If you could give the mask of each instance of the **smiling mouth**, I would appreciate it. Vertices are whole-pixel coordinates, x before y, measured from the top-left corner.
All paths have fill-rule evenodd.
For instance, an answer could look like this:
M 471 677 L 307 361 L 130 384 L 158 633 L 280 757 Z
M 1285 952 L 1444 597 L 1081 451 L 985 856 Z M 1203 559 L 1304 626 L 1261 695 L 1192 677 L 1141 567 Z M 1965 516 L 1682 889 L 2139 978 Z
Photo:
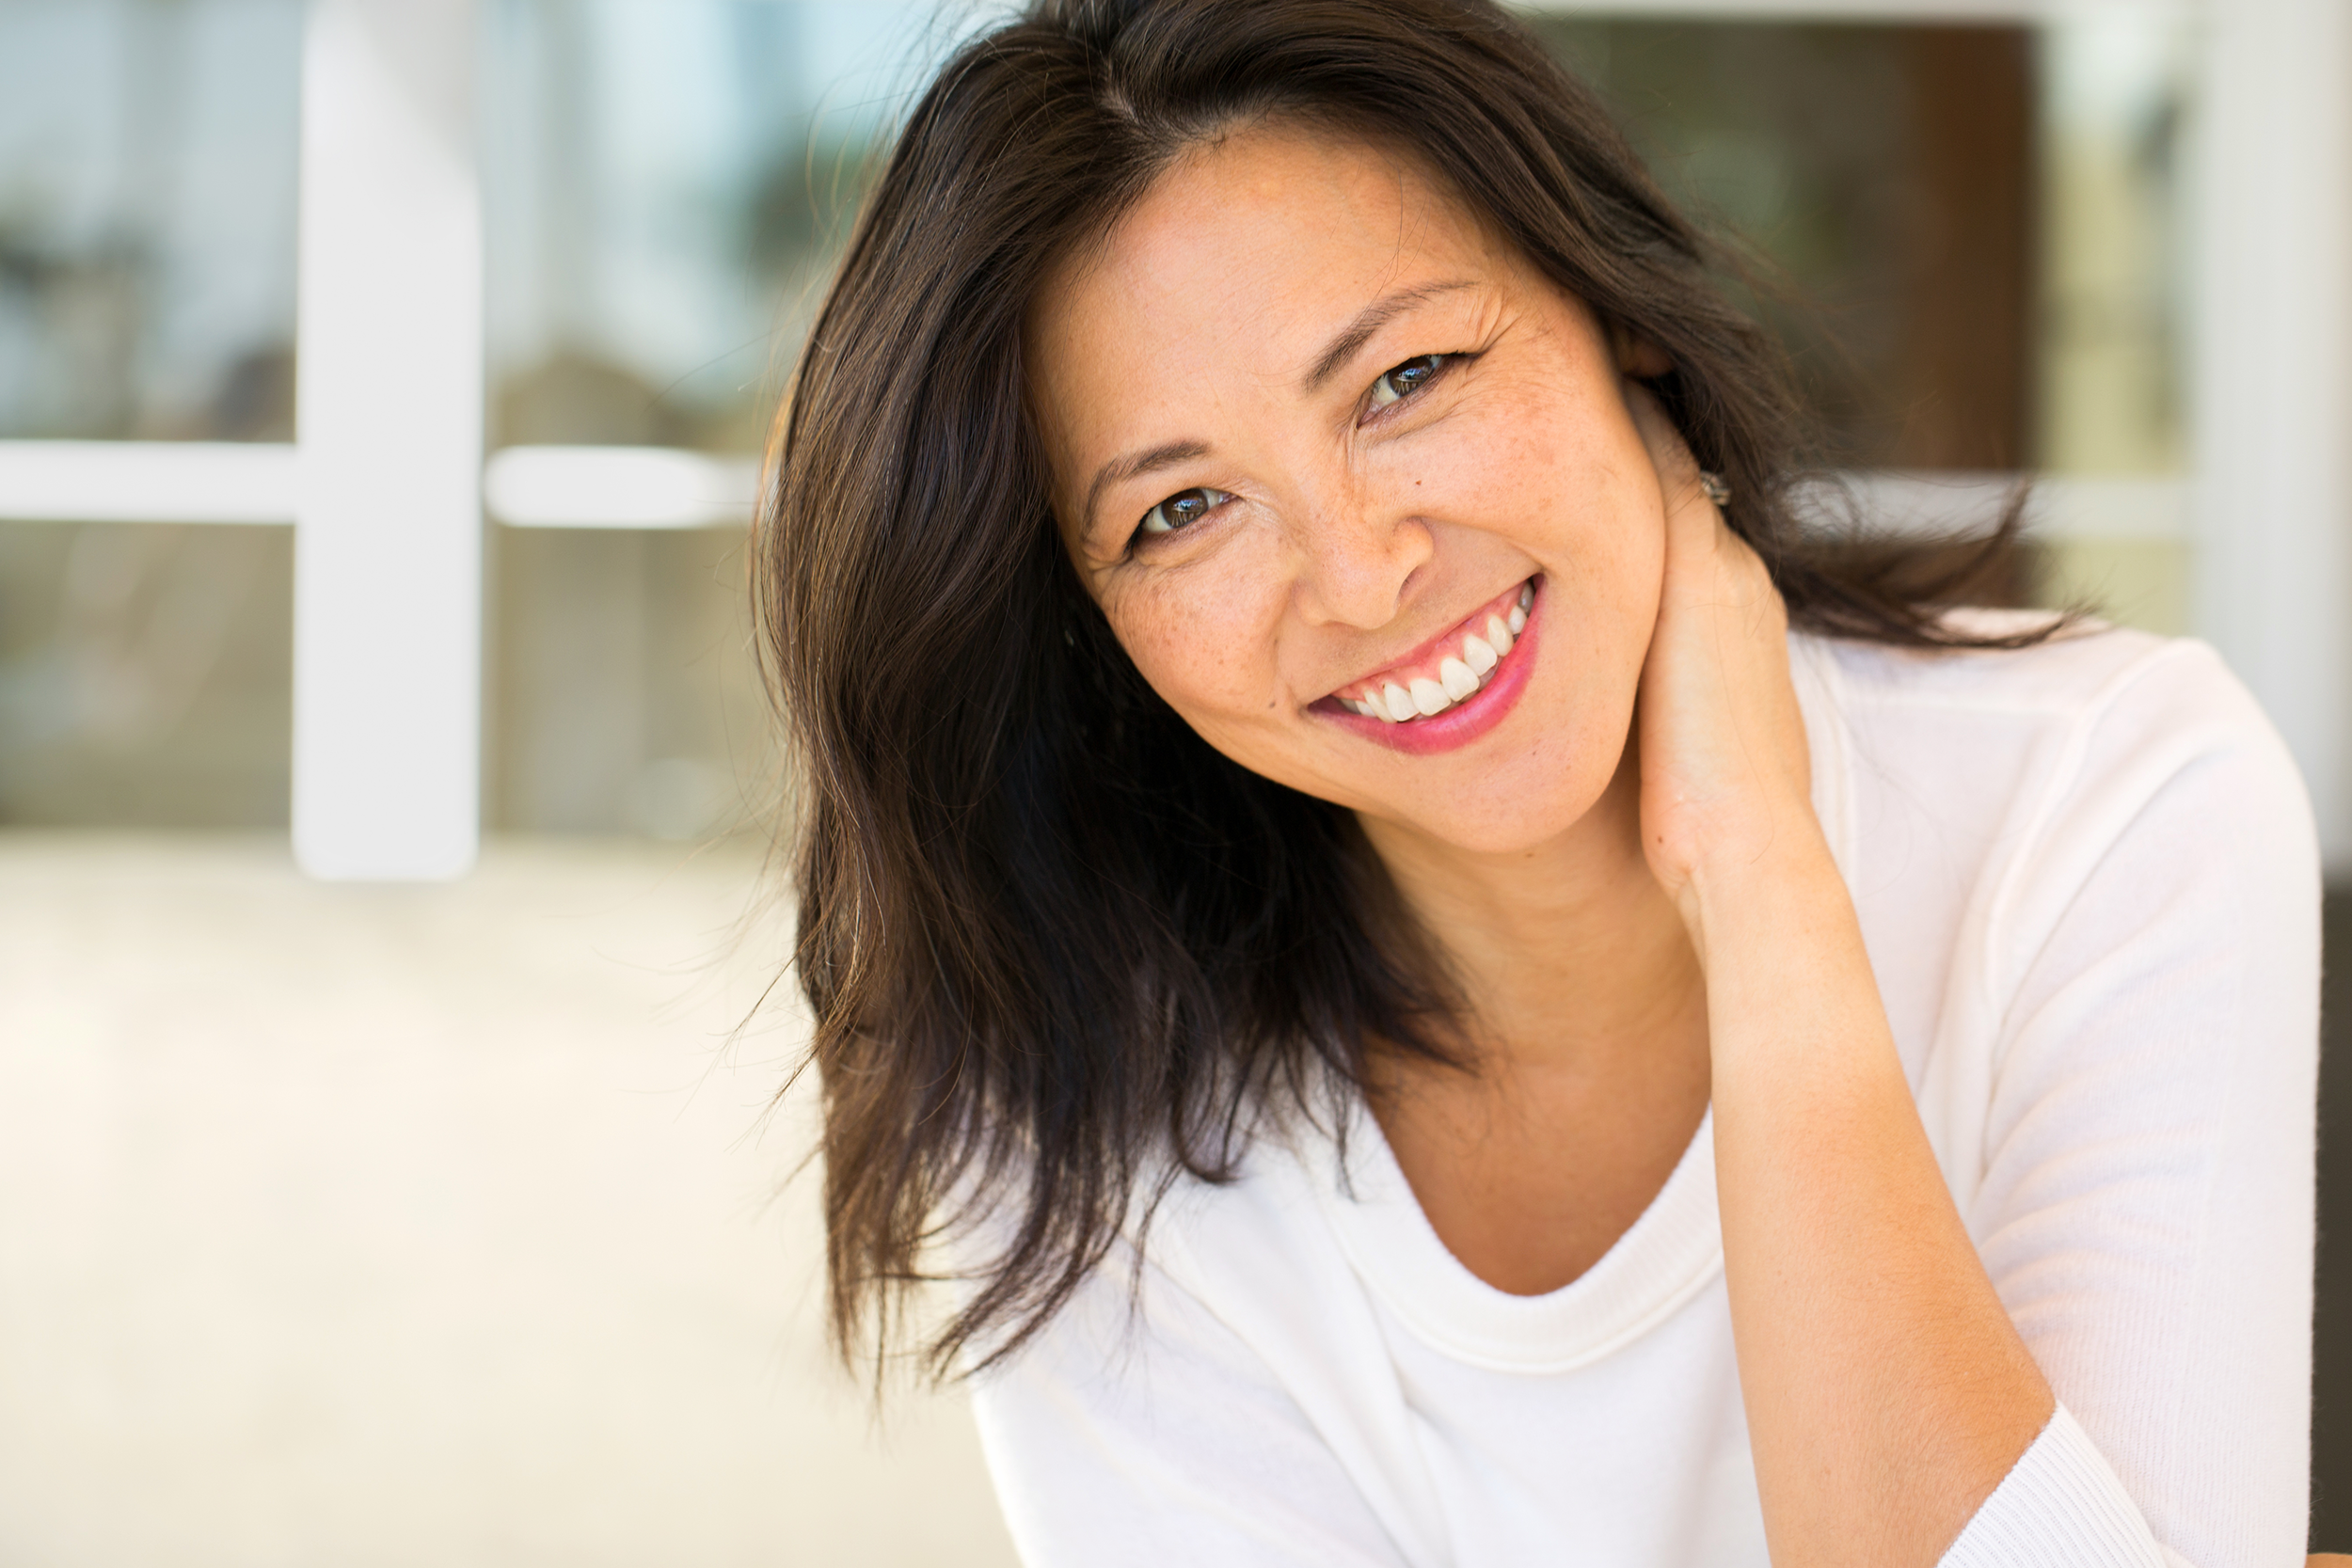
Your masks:
M 1524 628 L 1534 595 L 1534 579 L 1530 578 L 1476 611 L 1458 627 L 1417 657 L 1373 673 L 1332 692 L 1332 699 L 1355 714 L 1406 726 L 1439 715 L 1474 696 L 1491 681 Z

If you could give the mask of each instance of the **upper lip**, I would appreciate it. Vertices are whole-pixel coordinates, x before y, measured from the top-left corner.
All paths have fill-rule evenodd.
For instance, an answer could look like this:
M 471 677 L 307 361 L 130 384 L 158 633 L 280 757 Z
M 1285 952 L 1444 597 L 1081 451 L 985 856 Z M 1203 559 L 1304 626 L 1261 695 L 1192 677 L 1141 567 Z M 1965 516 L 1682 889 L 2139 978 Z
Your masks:
M 1446 641 L 1459 638 L 1467 631 L 1479 630 L 1470 623 L 1497 599 L 1516 591 L 1531 579 L 1523 578 L 1484 599 L 1404 652 L 1341 682 L 1327 692 L 1325 700 L 1336 699 L 1340 693 L 1359 684 L 1371 682 L 1385 673 L 1422 663 Z

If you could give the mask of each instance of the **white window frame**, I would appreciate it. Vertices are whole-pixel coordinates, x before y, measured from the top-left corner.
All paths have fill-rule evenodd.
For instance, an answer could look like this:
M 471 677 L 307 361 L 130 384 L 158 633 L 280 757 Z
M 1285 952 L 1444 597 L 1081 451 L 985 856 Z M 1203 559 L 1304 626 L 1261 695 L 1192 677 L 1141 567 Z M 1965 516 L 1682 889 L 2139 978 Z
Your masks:
M 473 120 L 474 0 L 310 0 L 302 71 L 298 446 L 0 441 L 0 519 L 285 523 L 296 528 L 293 835 L 299 863 L 318 878 L 394 880 L 455 877 L 473 863 L 480 833 L 483 503 L 506 526 L 663 528 L 739 526 L 751 507 L 755 465 L 647 449 L 516 448 L 483 458 L 482 225 Z M 2187 133 L 2195 190 L 2190 343 L 2192 477 L 2185 482 L 2045 480 L 2040 527 L 2045 537 L 2173 537 L 2190 544 L 2192 620 L 2260 697 L 2306 773 L 2330 869 L 2352 871 L 2352 0 L 1614 0 L 1604 6 L 1543 3 L 1541 10 L 1757 20 L 2050 22 L 2106 8 L 2185 18 L 2199 30 L 2195 109 Z M 1879 478 L 1884 498 L 1929 518 L 1973 505 L 2000 477 Z

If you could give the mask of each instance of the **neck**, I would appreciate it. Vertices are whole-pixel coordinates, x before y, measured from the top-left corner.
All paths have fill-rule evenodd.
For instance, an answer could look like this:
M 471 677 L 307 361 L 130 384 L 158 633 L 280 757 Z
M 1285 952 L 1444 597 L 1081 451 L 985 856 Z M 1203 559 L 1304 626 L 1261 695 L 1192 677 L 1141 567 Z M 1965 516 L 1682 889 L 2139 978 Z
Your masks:
M 1390 822 L 1365 818 L 1363 826 L 1411 911 L 1449 958 L 1470 1006 L 1474 1044 L 1482 1065 L 1505 1069 L 1604 1073 L 1631 1056 L 1654 1056 L 1663 1042 L 1682 1040 L 1692 1019 L 1704 1017 L 1704 980 L 1679 916 L 1651 873 L 1641 849 L 1637 750 L 1631 742 L 1600 800 L 1565 832 L 1549 843 L 1507 854 L 1472 853 Z

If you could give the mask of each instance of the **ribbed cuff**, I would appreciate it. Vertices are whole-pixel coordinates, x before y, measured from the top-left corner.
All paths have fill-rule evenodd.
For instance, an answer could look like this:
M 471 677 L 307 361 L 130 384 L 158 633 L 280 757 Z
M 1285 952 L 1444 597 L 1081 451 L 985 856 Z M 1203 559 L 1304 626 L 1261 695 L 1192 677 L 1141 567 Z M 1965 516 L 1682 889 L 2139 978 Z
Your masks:
M 1999 1485 L 1989 1497 L 1941 1560 L 1941 1568 L 2164 1568 L 2165 1560 L 2139 1512 L 2088 1435 L 2062 1404 Z

